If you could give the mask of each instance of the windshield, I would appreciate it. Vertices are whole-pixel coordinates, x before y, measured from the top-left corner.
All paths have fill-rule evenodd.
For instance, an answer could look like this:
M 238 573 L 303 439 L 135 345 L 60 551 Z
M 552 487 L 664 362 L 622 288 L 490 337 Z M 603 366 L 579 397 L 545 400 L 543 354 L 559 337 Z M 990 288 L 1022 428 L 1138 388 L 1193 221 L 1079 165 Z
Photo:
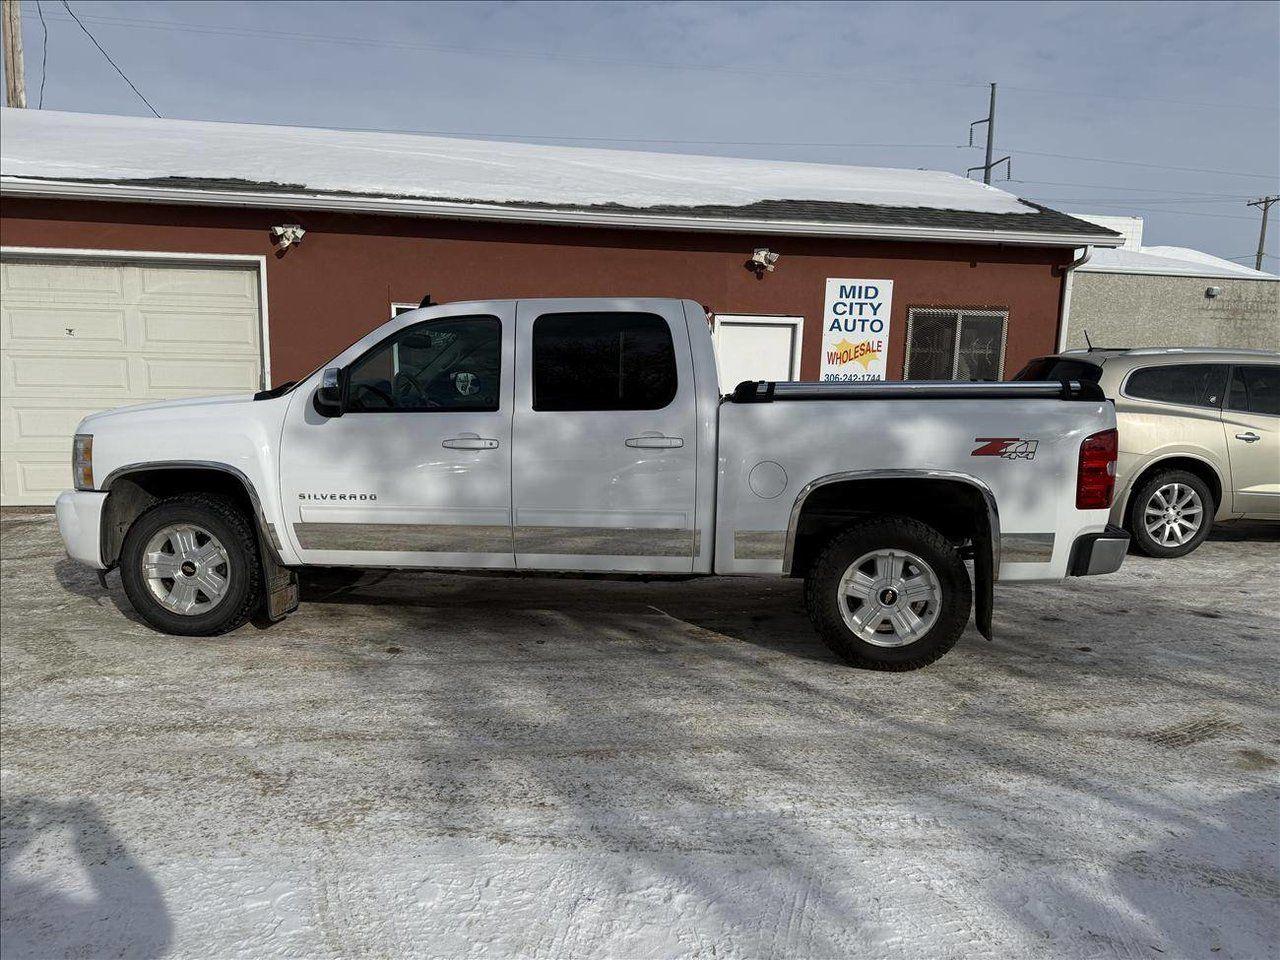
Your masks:
M 1101 377 L 1102 367 L 1094 363 L 1077 359 L 1070 359 L 1052 356 L 1033 359 L 1011 379 L 1015 381 L 1048 381 L 1071 380 L 1093 383 L 1097 383 Z

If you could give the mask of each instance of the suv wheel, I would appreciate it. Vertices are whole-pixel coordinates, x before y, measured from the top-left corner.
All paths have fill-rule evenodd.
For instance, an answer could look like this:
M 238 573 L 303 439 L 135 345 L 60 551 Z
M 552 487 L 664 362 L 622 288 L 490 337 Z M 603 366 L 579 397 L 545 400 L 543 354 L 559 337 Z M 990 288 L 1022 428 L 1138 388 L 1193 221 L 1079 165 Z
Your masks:
M 895 671 L 915 669 L 935 661 L 954 646 L 968 621 L 972 595 L 968 572 L 955 547 L 932 527 L 908 517 L 889 517 L 864 522 L 837 535 L 820 554 L 806 581 L 806 602 L 812 621 L 827 645 L 848 663 L 873 669 Z
M 149 508 L 131 526 L 122 545 L 120 565 L 123 586 L 134 608 L 147 623 L 165 633 L 193 636 L 209 636 L 227 632 L 245 623 L 260 606 L 262 575 L 255 534 L 244 514 L 227 498 L 209 495 L 190 495 L 163 500 Z
M 1128 528 L 1135 547 L 1142 553 L 1152 557 L 1169 558 L 1184 556 L 1197 548 L 1210 533 L 1215 507 L 1213 498 L 1205 482 L 1195 475 L 1181 470 L 1166 470 L 1156 474 L 1136 491 L 1130 507 Z

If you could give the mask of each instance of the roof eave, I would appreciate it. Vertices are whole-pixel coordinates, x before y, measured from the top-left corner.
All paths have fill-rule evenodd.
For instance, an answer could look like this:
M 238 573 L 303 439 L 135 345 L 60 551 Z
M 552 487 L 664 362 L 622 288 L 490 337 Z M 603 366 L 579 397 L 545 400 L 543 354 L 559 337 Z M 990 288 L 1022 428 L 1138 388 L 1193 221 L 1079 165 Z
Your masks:
M 446 202 L 408 198 L 199 189 L 123 183 L 107 184 L 0 176 L 0 191 L 3 195 L 122 202 L 271 208 L 418 217 L 642 229 L 931 241 L 965 242 L 1050 247 L 1116 247 L 1124 241 L 1119 236 L 996 229 L 724 218 L 689 217 L 477 203 Z

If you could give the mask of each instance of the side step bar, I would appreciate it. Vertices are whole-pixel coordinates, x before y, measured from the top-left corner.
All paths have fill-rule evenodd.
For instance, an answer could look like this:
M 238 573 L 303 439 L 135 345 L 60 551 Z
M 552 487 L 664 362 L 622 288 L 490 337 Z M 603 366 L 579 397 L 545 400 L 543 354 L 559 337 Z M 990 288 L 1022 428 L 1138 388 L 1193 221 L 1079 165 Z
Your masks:
M 735 403 L 763 403 L 789 401 L 874 399 L 879 400 L 938 399 L 1051 399 L 1099 401 L 1105 399 L 1102 389 L 1095 383 L 1072 380 L 1056 381 L 980 382 L 930 381 L 808 382 L 743 381 L 726 399 Z

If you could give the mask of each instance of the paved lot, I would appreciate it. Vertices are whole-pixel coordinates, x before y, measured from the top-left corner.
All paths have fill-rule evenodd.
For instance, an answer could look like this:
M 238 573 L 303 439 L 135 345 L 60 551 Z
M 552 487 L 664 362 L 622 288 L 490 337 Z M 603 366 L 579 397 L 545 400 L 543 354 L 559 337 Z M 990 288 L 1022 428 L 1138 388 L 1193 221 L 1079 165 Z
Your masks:
M 65 560 L 49 518 L 6 516 L 2 533 L 3 941 L 6 956 L 360 956 L 1051 957 L 1274 957 L 1280 937 L 1277 824 L 1280 543 L 1245 533 L 1210 543 L 1184 562 L 1131 561 L 1113 578 L 998 590 L 997 642 L 969 633 L 953 653 L 922 673 L 884 676 L 835 664 L 808 629 L 795 583 L 749 580 L 654 584 L 383 574 L 308 584 L 309 604 L 284 624 L 205 642 L 162 637 L 136 623 L 113 573 L 104 592 L 92 573 Z

